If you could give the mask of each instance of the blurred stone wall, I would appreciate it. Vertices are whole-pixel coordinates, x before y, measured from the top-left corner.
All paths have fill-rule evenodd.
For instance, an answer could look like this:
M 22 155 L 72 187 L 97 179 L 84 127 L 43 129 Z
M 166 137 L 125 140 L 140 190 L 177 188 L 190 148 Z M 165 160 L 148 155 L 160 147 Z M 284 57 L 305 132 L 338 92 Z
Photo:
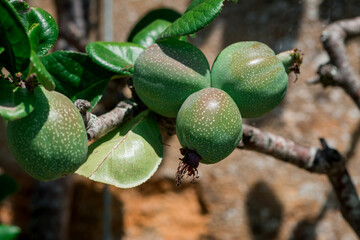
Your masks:
M 146 239 L 184 240 L 285 239 L 351 240 L 358 239 L 340 214 L 338 204 L 326 176 L 312 174 L 268 156 L 243 150 L 236 150 L 226 159 L 214 165 L 200 165 L 200 177 L 196 184 L 185 183 L 179 188 L 175 187 L 174 177 L 180 155 L 178 150 L 180 146 L 175 135 L 166 138 L 165 157 L 159 170 L 147 183 L 132 189 L 111 188 L 112 196 L 112 218 L 113 239 L 135 240 Z M 349 169 L 357 188 L 360 192 L 360 153 L 359 149 L 360 117 L 359 110 L 341 89 L 307 85 L 306 81 L 316 75 L 317 66 L 329 60 L 320 43 L 320 35 L 325 26 L 334 21 L 360 15 L 360 4 L 358 0 L 268 0 L 239 0 L 236 4 L 228 1 L 215 21 L 197 34 L 196 38 L 189 40 L 203 51 L 211 65 L 218 53 L 231 43 L 248 40 L 264 42 L 277 52 L 297 47 L 305 54 L 301 73 L 296 82 L 293 74 L 289 78 L 289 90 L 283 102 L 273 111 L 261 118 L 245 121 L 249 124 L 307 145 L 319 146 L 319 136 L 327 139 L 330 145 L 338 149 L 347 157 Z M 102 232 L 102 185 L 76 176 L 69 228 L 69 239 L 100 239 Z M 26 227 L 29 220 L 28 209 L 32 191 L 31 181 L 16 166 L 6 146 L 3 122 L 0 129 L 0 165 L 19 180 L 21 187 L 19 192 L 0 205 L 0 221 L 11 223 Z M 184 13 L 189 0 L 156 0 L 152 1 L 136 0 L 114 0 L 114 41 L 124 41 L 137 20 L 150 10 L 162 7 L 171 8 Z M 355 69 L 360 75 L 360 37 L 348 42 L 348 54 Z M 31 4 L 43 7 L 55 15 L 52 1 L 32 0 Z

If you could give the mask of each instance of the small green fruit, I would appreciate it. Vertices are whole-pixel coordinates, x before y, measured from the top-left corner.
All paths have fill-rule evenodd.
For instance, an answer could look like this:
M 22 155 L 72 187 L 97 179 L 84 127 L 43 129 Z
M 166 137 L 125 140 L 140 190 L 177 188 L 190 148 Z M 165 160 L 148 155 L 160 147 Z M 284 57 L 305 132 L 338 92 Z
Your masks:
M 133 83 L 137 94 L 147 107 L 151 110 L 163 116 L 175 118 L 182 104 L 189 95 L 202 89 L 210 86 L 210 71 L 208 61 L 202 52 L 197 48 L 191 44 L 183 41 L 171 40 L 165 40 L 150 46 L 138 57 L 134 65 Z
M 52 91 L 48 91 L 42 87 L 35 87 L 35 98 L 34 111 L 24 118 L 9 122 L 7 126 L 7 139 L 9 147 L 15 158 L 21 167 L 33 177 L 39 180 L 51 180 L 74 172 L 85 162 L 88 148 L 86 130 L 81 116 L 78 110 L 68 98 L 58 92 Z
M 185 150 L 182 150 L 184 154 L 195 152 L 201 157 L 200 162 L 208 164 L 216 163 L 229 155 L 236 147 L 242 137 L 242 121 L 240 113 L 235 103 L 227 93 L 219 89 L 213 88 L 206 88 L 190 95 L 183 104 L 180 109 L 176 120 L 176 129 L 178 138 L 180 143 Z
M 282 100 L 286 93 L 288 82 L 288 77 L 282 62 L 276 56 L 272 50 L 265 44 L 258 42 L 238 42 L 227 47 L 218 55 L 213 65 L 211 72 L 211 81 L 212 87 L 219 88 L 225 91 L 233 98 L 240 110 L 242 117 L 247 118 L 251 118 L 258 117 L 268 112 L 277 106 Z

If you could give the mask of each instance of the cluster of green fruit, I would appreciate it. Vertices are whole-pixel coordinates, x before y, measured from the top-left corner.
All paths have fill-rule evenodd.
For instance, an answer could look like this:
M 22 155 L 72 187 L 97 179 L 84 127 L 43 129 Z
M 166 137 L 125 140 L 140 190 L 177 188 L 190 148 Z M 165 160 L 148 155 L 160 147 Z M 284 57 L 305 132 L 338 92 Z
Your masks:
M 182 153 L 186 155 L 182 160 L 191 165 L 196 169 L 199 161 L 208 164 L 215 163 L 225 158 L 231 153 L 242 138 L 242 118 L 252 118 L 261 116 L 276 107 L 284 98 L 288 84 L 287 69 L 282 60 L 265 44 L 258 42 L 238 42 L 227 47 L 218 55 L 210 71 L 209 63 L 203 53 L 197 48 L 188 42 L 173 40 L 164 40 L 149 47 L 139 56 L 134 65 L 133 83 L 137 94 L 147 107 L 160 115 L 168 117 L 176 117 L 176 128 L 179 141 L 183 148 Z
M 211 72 L 207 59 L 199 49 L 187 42 L 175 40 L 165 40 L 148 47 L 137 59 L 134 66 L 133 83 L 138 95 L 148 108 L 162 116 L 171 117 L 177 117 L 176 123 L 177 135 L 182 146 L 183 160 L 184 165 L 180 172 L 186 171 L 194 175 L 199 162 L 208 164 L 215 163 L 225 158 L 231 153 L 242 138 L 242 118 L 258 117 L 269 111 L 279 104 L 285 95 L 288 81 L 287 70 L 282 61 L 270 48 L 260 42 L 242 42 L 231 45 L 220 53 L 213 64 Z M 26 117 L 8 122 L 7 129 L 7 138 L 10 149 L 21 167 L 37 180 L 51 180 L 74 172 L 85 162 L 88 148 L 87 135 L 82 118 L 78 110 L 67 97 L 55 91 L 49 91 L 39 85 L 34 91 L 35 97 L 34 111 Z

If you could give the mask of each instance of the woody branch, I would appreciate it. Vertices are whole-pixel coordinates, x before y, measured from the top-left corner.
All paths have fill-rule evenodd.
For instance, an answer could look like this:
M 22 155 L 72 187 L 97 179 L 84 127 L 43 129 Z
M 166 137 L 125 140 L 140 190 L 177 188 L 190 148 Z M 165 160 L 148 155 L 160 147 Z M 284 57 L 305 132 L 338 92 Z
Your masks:
M 321 36 L 322 43 L 330 58 L 329 62 L 320 66 L 317 72 L 318 76 L 308 82 L 311 84 L 321 83 L 324 87 L 331 86 L 339 86 L 350 96 L 360 109 L 360 79 L 351 66 L 347 55 L 345 42 L 349 39 L 360 35 L 360 16 L 352 19 L 336 21 L 325 28 Z

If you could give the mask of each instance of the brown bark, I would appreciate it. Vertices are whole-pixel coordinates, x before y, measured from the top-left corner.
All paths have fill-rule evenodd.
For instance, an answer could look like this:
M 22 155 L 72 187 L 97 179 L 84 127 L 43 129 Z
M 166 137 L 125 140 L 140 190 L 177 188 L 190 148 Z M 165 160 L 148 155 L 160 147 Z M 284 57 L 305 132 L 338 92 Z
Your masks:
M 346 40 L 360 35 L 360 17 L 354 17 L 356 18 L 345 20 L 341 20 L 333 23 L 326 27 L 322 34 L 321 38 L 324 47 L 330 58 L 330 62 L 326 64 L 322 65 L 318 68 L 318 77 L 315 79 L 308 82 L 310 83 L 321 83 L 324 87 L 331 86 L 339 86 L 351 97 L 360 110 L 360 77 L 356 75 L 354 70 L 351 66 L 346 51 Z M 349 223 L 360 238 L 360 205 L 356 190 L 347 171 L 343 158 L 338 156 L 339 161 L 333 161 L 332 167 L 327 172 L 328 177 L 334 189 L 338 199 L 341 204 L 341 211 L 344 217 Z M 323 146 L 328 147 L 323 142 Z
M 75 101 L 75 105 L 79 110 L 81 114 L 84 121 L 89 141 L 95 138 L 99 138 L 112 130 L 118 126 L 129 118 L 131 118 L 134 114 L 137 104 L 131 101 L 127 100 L 119 102 L 117 106 L 112 110 L 98 117 L 91 113 L 87 111 L 90 107 L 90 103 L 85 100 L 80 99 Z
M 243 140 L 238 147 L 241 148 L 251 150 L 270 155 L 280 160 L 287 162 L 311 172 L 326 174 L 335 192 L 340 205 L 341 212 L 344 218 L 350 225 L 358 236 L 360 237 L 360 201 L 357 192 L 350 176 L 346 168 L 346 162 L 342 155 L 336 150 L 328 147 L 324 139 L 320 139 L 322 145 L 322 149 L 314 147 L 308 147 L 298 144 L 291 140 L 269 133 L 261 131 L 262 130 L 243 124 Z
M 324 87 L 331 86 L 340 86 L 353 100 L 360 109 L 360 78 L 355 73 L 349 62 L 348 55 L 347 57 L 345 41 L 351 38 L 360 35 L 360 16 L 352 19 L 338 21 L 333 23 L 326 27 L 322 34 L 321 38 L 324 47 L 330 58 L 330 62 L 326 64 L 322 65 L 318 68 L 318 77 L 308 82 L 311 83 L 321 83 Z

